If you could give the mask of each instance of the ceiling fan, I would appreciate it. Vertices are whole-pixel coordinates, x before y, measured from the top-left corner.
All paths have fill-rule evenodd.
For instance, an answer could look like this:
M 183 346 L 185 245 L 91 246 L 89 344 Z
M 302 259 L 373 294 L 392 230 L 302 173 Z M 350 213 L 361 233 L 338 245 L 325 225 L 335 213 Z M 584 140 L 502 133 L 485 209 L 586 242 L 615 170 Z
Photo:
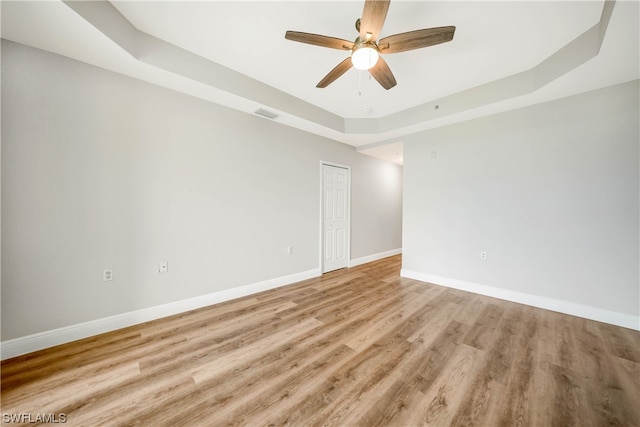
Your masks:
M 293 31 L 286 31 L 285 38 L 289 40 L 330 48 L 352 51 L 351 56 L 342 61 L 319 82 L 316 87 L 325 88 L 352 67 L 362 70 L 369 70 L 370 74 L 387 90 L 395 86 L 397 82 L 387 63 L 380 54 L 403 52 L 447 42 L 452 40 L 455 32 L 455 26 L 448 26 L 417 30 L 393 35 L 378 40 L 390 4 L 390 0 L 365 0 L 362 17 L 356 20 L 355 26 L 359 34 L 354 42 L 338 38 L 308 33 Z

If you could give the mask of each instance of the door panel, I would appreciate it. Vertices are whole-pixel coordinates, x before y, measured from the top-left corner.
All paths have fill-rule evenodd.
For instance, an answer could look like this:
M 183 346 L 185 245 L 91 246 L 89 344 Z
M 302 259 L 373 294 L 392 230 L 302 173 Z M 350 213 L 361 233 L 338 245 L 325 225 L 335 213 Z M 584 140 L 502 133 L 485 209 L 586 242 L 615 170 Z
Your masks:
M 339 259 L 346 259 L 346 255 L 345 248 L 346 241 L 345 230 L 341 229 L 337 229 L 335 233 L 336 237 L 336 246 L 335 244 L 336 252 L 336 258 Z
M 349 169 L 328 165 L 322 165 L 323 171 L 323 226 L 323 272 L 326 272 L 346 267 L 348 263 L 348 229 L 349 225 L 348 216 L 348 181 Z

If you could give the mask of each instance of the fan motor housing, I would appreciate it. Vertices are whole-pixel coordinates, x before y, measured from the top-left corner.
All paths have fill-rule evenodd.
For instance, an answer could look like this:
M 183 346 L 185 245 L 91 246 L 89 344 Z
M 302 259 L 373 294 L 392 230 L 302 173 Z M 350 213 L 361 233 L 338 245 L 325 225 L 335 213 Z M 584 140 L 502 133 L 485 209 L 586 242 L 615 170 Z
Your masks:
M 366 47 L 374 49 L 379 52 L 379 48 L 376 42 L 363 40 L 358 36 L 354 41 L 354 45 L 352 49 L 353 52 L 361 48 L 365 48 Z

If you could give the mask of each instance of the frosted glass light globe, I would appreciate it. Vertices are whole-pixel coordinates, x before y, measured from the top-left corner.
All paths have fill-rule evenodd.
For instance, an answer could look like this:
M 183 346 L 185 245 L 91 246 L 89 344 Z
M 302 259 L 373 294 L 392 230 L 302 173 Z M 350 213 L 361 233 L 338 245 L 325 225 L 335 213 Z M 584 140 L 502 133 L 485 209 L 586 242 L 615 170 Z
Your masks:
M 362 70 L 367 70 L 373 67 L 377 62 L 379 57 L 379 53 L 376 49 L 369 47 L 362 47 L 357 49 L 352 53 L 351 58 L 353 66 L 357 69 Z

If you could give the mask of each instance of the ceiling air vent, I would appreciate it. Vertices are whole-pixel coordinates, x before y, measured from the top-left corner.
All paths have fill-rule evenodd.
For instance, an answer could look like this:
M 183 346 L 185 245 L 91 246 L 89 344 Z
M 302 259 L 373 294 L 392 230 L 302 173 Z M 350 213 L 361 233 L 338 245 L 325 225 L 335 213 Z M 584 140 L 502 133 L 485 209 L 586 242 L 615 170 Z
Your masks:
M 278 117 L 278 114 L 275 113 L 261 108 L 257 110 L 256 109 L 255 114 L 269 119 L 274 119 Z

